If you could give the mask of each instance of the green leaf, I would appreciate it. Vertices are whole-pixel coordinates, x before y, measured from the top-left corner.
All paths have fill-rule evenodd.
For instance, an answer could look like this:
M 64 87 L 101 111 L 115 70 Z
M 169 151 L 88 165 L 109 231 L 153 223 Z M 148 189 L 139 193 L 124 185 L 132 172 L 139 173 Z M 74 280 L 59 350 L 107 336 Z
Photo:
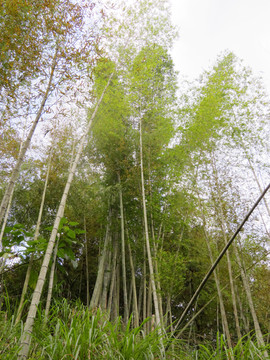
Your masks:
M 79 225 L 79 223 L 77 222 L 69 222 L 69 225 L 75 227 Z
M 73 239 L 77 238 L 76 237 L 76 235 L 75 231 L 74 231 L 70 229 L 69 230 L 67 233 L 67 236 Z
M 69 260 L 75 260 L 75 255 L 73 251 L 69 248 L 65 248 L 67 249 L 64 249 L 65 253 L 65 258 Z
M 65 252 L 63 248 L 59 248 L 61 249 L 58 249 L 57 254 L 58 257 L 63 258 L 65 257 Z

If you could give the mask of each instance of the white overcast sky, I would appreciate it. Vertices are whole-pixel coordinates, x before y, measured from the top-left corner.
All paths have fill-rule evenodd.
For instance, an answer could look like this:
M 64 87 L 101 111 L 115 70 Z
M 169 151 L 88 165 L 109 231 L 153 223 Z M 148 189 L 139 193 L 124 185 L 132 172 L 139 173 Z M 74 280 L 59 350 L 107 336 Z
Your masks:
M 170 0 L 172 7 L 172 15 L 173 23 L 179 26 L 179 38 L 174 47 L 173 56 L 176 68 L 181 74 L 187 76 L 189 80 L 198 77 L 204 69 L 208 69 L 214 62 L 218 54 L 227 49 L 231 51 L 238 57 L 244 60 L 244 64 L 251 67 L 255 74 L 262 76 L 268 94 L 270 94 L 270 0 Z

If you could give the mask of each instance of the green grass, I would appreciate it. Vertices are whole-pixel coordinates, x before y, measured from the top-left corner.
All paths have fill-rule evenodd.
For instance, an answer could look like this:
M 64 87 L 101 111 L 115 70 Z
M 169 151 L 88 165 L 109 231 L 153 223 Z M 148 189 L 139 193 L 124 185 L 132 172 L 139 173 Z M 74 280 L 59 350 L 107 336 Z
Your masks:
M 208 360 L 215 359 L 219 360 L 236 359 L 265 359 L 263 355 L 264 350 L 270 350 L 269 346 L 264 349 L 258 347 L 253 336 L 245 337 L 232 349 L 227 348 L 223 335 L 218 335 L 215 342 L 202 344 L 196 349 L 179 340 L 170 342 L 170 347 L 164 356 L 161 343 L 165 348 L 169 339 L 166 335 L 161 339 L 156 329 L 149 334 L 144 333 L 143 324 L 133 330 L 130 319 L 124 330 L 120 318 L 113 323 L 109 322 L 104 314 L 99 311 L 93 314 L 84 306 L 79 303 L 69 304 L 65 299 L 53 305 L 47 324 L 43 323 L 44 316 L 43 312 L 39 312 L 35 324 L 29 359 L 47 360 L 66 360 L 70 359 L 83 360 L 93 359 L 128 360 L 168 359 L 199 360 Z M 0 313 L 0 359 L 7 360 L 16 359 L 19 347 L 22 330 L 22 323 L 14 326 L 14 318 L 11 313 L 7 298 L 6 305 L 7 312 Z

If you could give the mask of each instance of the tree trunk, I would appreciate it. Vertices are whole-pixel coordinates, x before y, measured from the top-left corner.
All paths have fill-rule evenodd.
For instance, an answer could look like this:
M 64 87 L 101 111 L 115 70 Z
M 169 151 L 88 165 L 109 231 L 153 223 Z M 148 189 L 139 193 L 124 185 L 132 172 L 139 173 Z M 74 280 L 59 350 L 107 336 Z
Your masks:
M 46 174 L 45 182 L 41 201 L 38 218 L 34 235 L 34 242 L 38 239 L 41 222 L 44 205 L 47 188 L 50 170 L 53 147 L 51 147 L 50 154 L 49 153 L 48 168 Z M 32 253 L 30 257 L 30 259 L 25 278 L 24 284 L 18 309 L 16 318 L 15 323 L 16 324 L 20 321 L 24 304 L 24 302 L 25 296 L 27 291 L 31 273 L 34 257 L 34 253 Z
M 136 282 L 135 273 L 132 255 L 131 247 L 129 242 L 128 241 L 128 246 L 130 263 L 131 273 L 131 277 L 133 293 L 133 305 L 134 323 L 134 327 L 138 327 L 139 325 L 139 319 L 138 308 L 137 297 Z
M 114 252 L 113 256 L 113 260 L 111 273 L 110 288 L 109 296 L 108 301 L 107 311 L 108 315 L 108 319 L 110 319 L 110 316 L 112 308 L 112 304 L 113 294 L 115 290 L 116 284 L 117 263 L 118 249 L 118 243 L 116 240 L 115 243 L 113 247 Z
M 126 275 L 126 270 L 125 249 L 125 236 L 124 219 L 123 200 L 122 196 L 121 179 L 120 175 L 118 172 L 119 192 L 120 207 L 121 227 L 121 247 L 122 267 L 122 274 L 123 290 L 124 310 L 124 316 L 123 321 L 124 325 L 127 325 L 129 315 L 128 304 L 127 288 Z
M 229 329 L 227 317 L 226 313 L 222 294 L 219 279 L 216 270 L 213 271 L 215 272 L 213 272 L 217 290 L 218 294 L 222 324 L 223 330 L 225 334 L 229 347 L 232 348 L 232 344 L 231 337 Z M 196 188 L 196 192 L 199 202 L 199 206 L 203 222 L 203 224 L 205 239 L 210 259 L 211 263 L 211 266 L 213 266 L 214 262 L 212 251 L 206 229 L 206 219 L 204 214 L 204 210 L 198 190 Z
M 107 260 L 107 256 L 109 243 L 111 239 L 110 229 L 111 223 L 111 210 L 109 210 L 109 214 L 107 222 L 107 226 L 105 238 L 104 245 L 101 257 L 99 263 L 98 272 L 96 281 L 93 293 L 91 298 L 90 305 L 90 309 L 94 309 L 98 307 L 102 290 L 103 281 L 104 279 L 105 261 Z
M 26 153 L 28 149 L 33 135 L 41 116 L 50 92 L 54 75 L 55 68 L 57 64 L 57 58 L 58 48 L 56 48 L 53 60 L 49 79 L 48 84 L 43 96 L 38 112 L 27 137 L 21 149 L 17 162 L 13 171 L 8 185 L 5 191 L 0 207 L 0 225 L 6 212 L 8 203 L 12 195 L 13 190 L 15 186 L 15 183 L 19 174 L 20 168 L 23 162 Z
M 8 218 L 9 212 L 11 206 L 14 189 L 15 188 L 13 188 L 11 193 L 8 205 L 7 210 L 4 217 L 3 223 L 1 228 L 0 239 L 0 253 L 3 250 L 2 243 L 3 238 Z M 0 261 L 0 275 L 1 275 L 3 270 L 5 266 L 5 262 L 6 260 L 5 258 L 1 258 Z
M 89 301 L 90 303 L 89 295 L 90 297 L 89 282 L 89 272 L 88 255 L 88 242 L 86 228 L 86 220 L 84 215 L 84 222 L 85 240 L 85 260 L 86 280 L 86 304 L 88 308 L 89 306 Z
M 237 261 L 240 268 L 241 274 L 242 279 L 247 298 L 252 317 L 254 325 L 255 332 L 258 345 L 263 347 L 266 345 L 265 344 L 261 330 L 257 316 L 254 305 L 250 288 L 249 282 L 244 268 L 244 264 L 242 262 L 236 245 L 234 249 Z M 268 358 L 268 354 L 265 350 L 264 354 L 266 358 Z
M 253 302 L 249 284 L 246 274 L 243 267 L 244 265 L 245 264 L 241 264 L 241 260 L 238 251 L 237 246 L 234 246 L 235 252 L 236 257 L 240 267 L 241 275 L 248 301 L 254 324 L 255 332 L 257 340 L 259 346 L 265 346 L 262 333 L 260 327 L 258 320 Z M 226 236 L 225 225 L 226 227 L 225 217 L 221 204 L 221 200 L 220 189 L 217 176 L 217 171 L 214 165 L 213 171 L 214 169 L 216 183 L 217 187 L 217 191 L 219 199 L 220 216 L 222 229 L 224 236 L 225 242 L 226 240 Z M 264 351 L 264 356 L 268 359 L 268 355 L 267 351 Z M 215 165 L 213 162 L 211 164 Z M 234 296 L 235 298 L 235 294 L 234 292 Z M 231 279 L 230 282 L 231 284 Z
M 159 329 L 160 334 L 161 332 L 161 321 L 157 293 L 155 281 L 154 276 L 154 271 L 152 257 L 149 237 L 148 228 L 147 214 L 145 194 L 144 178 L 143 157 L 142 134 L 142 120 L 140 117 L 140 156 L 141 178 L 141 184 L 143 208 L 144 224 L 145 232 L 145 236 L 147 255 L 150 275 L 150 279 L 152 288 L 154 304 L 156 320 L 156 324 Z
M 241 144 L 243 148 L 247 159 L 249 164 L 249 166 L 252 172 L 256 183 L 261 194 L 263 192 L 263 188 L 262 188 L 260 183 L 253 165 L 251 161 L 245 146 L 242 140 L 241 143 Z M 266 198 L 263 198 L 263 199 L 265 206 L 267 212 L 270 218 L 270 209 L 266 200 Z
M 143 322 L 147 317 L 147 285 L 146 268 L 147 270 L 146 261 L 146 255 L 145 246 L 144 246 L 143 269 L 143 310 L 142 308 Z M 144 323 L 144 331 L 146 334 L 147 330 L 147 325 L 148 324 Z
M 153 296 L 152 287 L 152 283 L 150 279 L 149 278 L 148 284 L 148 288 L 147 305 L 147 317 L 151 319 L 152 319 L 152 320 L 147 322 L 147 332 L 149 333 L 151 332 L 151 328 L 152 326 L 153 318 L 152 316 L 154 315 L 152 309 L 152 294 Z
M 218 294 L 220 309 L 222 324 L 227 341 L 230 348 L 232 348 L 232 344 L 231 337 L 228 324 L 224 303 L 222 294 L 219 279 L 216 271 L 215 269 L 213 273 L 216 285 Z M 209 242 L 207 235 L 205 230 L 205 237 L 207 245 L 209 255 L 211 263 L 212 266 L 214 262 L 214 261 L 211 248 Z
M 109 288 L 109 284 L 111 276 L 111 251 L 108 251 L 107 254 L 106 262 L 104 270 L 103 286 L 101 295 L 100 304 L 101 309 L 105 312 L 107 311 L 108 299 Z
M 241 316 L 245 331 L 245 332 L 248 336 L 250 339 L 250 331 L 247 320 L 244 313 L 242 302 L 240 298 L 240 297 L 237 286 L 235 288 L 236 292 L 236 296 L 239 306 L 240 312 L 240 316 Z
M 112 73 L 102 94 L 90 119 L 85 132 L 80 141 L 74 161 L 69 172 L 67 181 L 60 203 L 54 223 L 52 232 L 49 240 L 48 245 L 41 268 L 35 290 L 34 291 L 31 304 L 29 310 L 24 329 L 21 339 L 21 348 L 18 356 L 18 360 L 22 360 L 27 358 L 29 350 L 30 344 L 30 340 L 34 322 L 36 314 L 47 273 L 49 264 L 52 254 L 61 218 L 63 217 L 67 198 L 74 175 L 82 153 L 84 146 L 85 141 L 100 104 L 109 85 L 112 77 L 114 73 Z
M 212 160 L 211 163 L 214 175 L 214 179 L 217 191 L 218 200 L 218 204 L 216 203 L 213 205 L 216 207 L 218 214 L 218 220 L 220 223 L 223 236 L 225 244 L 227 246 L 228 242 L 226 231 L 226 224 L 225 217 L 222 206 L 222 199 L 220 190 L 220 186 L 219 182 L 218 175 L 214 158 L 212 156 Z M 233 279 L 232 267 L 231 262 L 229 250 L 226 253 L 228 269 L 229 277 L 231 292 L 233 309 L 236 329 L 238 340 L 242 339 L 241 333 L 237 307 L 236 298 Z M 211 185 L 210 183 L 210 187 L 212 187 Z
M 140 283 L 138 299 L 138 315 L 139 321 L 139 323 L 141 318 L 143 322 L 143 299 L 144 283 L 144 278 L 143 273 L 140 279 Z
M 119 302 L 120 284 L 120 267 L 118 262 L 116 269 L 116 274 L 114 290 L 112 306 L 111 316 L 111 320 L 113 321 L 117 319 L 119 315 Z
M 60 234 L 58 234 L 58 239 L 55 246 L 54 251 L 53 261 L 52 262 L 50 275 L 49 280 L 48 291 L 46 303 L 44 321 L 44 326 L 47 322 L 50 308 L 51 303 L 53 288 L 54 283 L 54 279 L 56 264 L 57 255 L 58 247 L 59 242 Z

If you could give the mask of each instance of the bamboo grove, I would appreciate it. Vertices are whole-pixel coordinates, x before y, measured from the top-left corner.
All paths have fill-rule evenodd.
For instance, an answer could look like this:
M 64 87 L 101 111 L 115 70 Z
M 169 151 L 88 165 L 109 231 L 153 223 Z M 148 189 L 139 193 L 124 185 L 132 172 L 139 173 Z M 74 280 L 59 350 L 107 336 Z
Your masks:
M 224 358 L 234 358 L 233 350 L 243 337 L 247 343 L 253 339 L 261 350 L 261 358 L 268 358 L 270 282 L 269 261 L 269 194 L 264 197 L 208 281 L 180 326 L 178 321 L 202 279 L 269 180 L 269 118 L 270 104 L 260 80 L 233 53 L 226 51 L 218 56 L 211 67 L 192 83 L 178 79 L 170 53 L 177 32 L 170 22 L 170 10 L 166 0 L 141 1 L 128 4 L 84 1 L 2 1 L 1 9 L 0 62 L 1 156 L 0 165 L 1 277 L 0 290 L 1 330 L 5 329 L 5 322 L 12 318 L 12 326 L 22 329 L 13 352 L 4 346 L 0 351 L 4 359 L 15 358 L 63 358 L 65 354 L 48 357 L 35 346 L 37 327 L 57 338 L 59 327 L 51 325 L 53 316 L 65 316 L 65 307 L 81 320 L 81 335 L 87 316 L 98 317 L 96 326 L 111 333 L 126 329 L 141 339 L 140 346 L 145 346 L 140 333 L 151 342 L 157 341 L 160 358 L 175 358 L 180 349 L 173 354 L 176 339 L 181 339 L 193 349 L 205 342 L 215 343 L 219 332 L 228 350 Z M 74 345 L 75 359 L 114 358 L 97 348 L 93 352 Z M 145 357 L 133 354 L 115 358 L 135 359 L 152 358 L 149 354 Z

